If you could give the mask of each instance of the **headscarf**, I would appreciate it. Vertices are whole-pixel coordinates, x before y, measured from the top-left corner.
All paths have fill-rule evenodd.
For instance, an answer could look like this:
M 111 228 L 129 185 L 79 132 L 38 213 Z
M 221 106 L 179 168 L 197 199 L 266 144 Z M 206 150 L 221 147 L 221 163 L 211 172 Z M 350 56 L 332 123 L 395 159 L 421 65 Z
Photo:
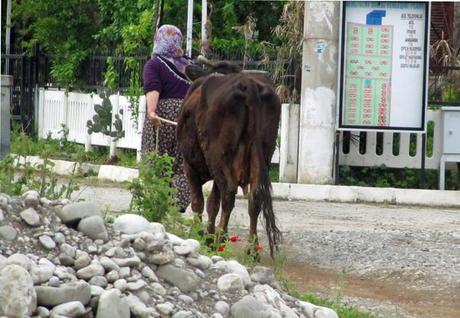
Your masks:
M 154 37 L 154 46 L 152 56 L 158 55 L 168 60 L 173 63 L 180 72 L 185 73 L 185 67 L 189 64 L 189 60 L 183 56 L 183 51 L 181 47 L 182 35 L 181 31 L 175 26 L 171 25 L 162 25 L 157 31 Z

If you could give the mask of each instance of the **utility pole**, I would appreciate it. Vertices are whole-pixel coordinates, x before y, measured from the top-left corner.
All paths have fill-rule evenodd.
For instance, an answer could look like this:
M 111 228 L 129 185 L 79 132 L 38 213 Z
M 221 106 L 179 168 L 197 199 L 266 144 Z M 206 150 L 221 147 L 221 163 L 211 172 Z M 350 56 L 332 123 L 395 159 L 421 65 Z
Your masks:
M 4 74 L 9 74 L 10 57 L 8 56 L 11 52 L 11 20 L 12 4 L 12 0 L 7 0 L 6 24 L 5 35 L 5 52 L 6 56 L 5 61 L 5 70 Z
M 190 57 L 192 57 L 192 44 L 193 24 L 193 9 L 194 1 L 192 0 L 188 0 L 187 22 L 187 26 L 186 45 L 186 55 Z
M 201 54 L 205 56 L 208 47 L 207 30 L 207 0 L 202 0 L 202 8 L 201 27 Z
M 298 175 L 297 182 L 300 183 L 329 184 L 333 182 L 336 117 L 337 91 L 339 38 L 340 10 L 340 1 L 335 1 L 305 1 L 302 71 L 302 78 L 299 143 Z

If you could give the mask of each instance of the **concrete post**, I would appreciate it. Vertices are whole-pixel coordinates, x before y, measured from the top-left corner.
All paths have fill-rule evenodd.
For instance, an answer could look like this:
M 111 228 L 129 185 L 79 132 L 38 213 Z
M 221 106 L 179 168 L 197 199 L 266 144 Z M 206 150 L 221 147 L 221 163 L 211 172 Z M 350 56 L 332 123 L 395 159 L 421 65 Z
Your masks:
M 1 75 L 1 93 L 0 116 L 0 160 L 10 153 L 10 119 L 11 97 L 11 91 L 13 84 L 13 77 L 6 75 Z
M 187 15 L 187 20 L 186 41 L 186 52 L 187 56 L 192 57 L 192 46 L 193 26 L 193 12 L 194 0 L 188 0 Z
M 299 122 L 299 114 L 300 104 L 282 104 L 281 123 L 280 153 L 279 172 L 279 182 L 297 183 L 298 154 Z
M 305 3 L 304 35 L 302 69 L 302 78 L 300 124 L 298 183 L 306 183 L 325 184 L 333 182 L 336 101 L 337 97 L 338 55 L 338 45 L 340 14 L 340 1 L 310 1 Z

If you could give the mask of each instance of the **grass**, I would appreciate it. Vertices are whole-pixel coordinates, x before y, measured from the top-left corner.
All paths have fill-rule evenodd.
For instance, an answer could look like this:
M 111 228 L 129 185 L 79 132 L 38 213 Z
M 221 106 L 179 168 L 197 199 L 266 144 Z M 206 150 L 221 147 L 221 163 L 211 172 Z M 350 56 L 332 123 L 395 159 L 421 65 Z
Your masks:
M 27 156 L 39 156 L 45 158 L 66 160 L 78 162 L 84 162 L 98 164 L 111 164 L 129 167 L 136 167 L 136 150 L 132 149 L 117 149 L 116 159 L 109 159 L 109 148 L 102 146 L 93 146 L 92 151 L 86 152 L 84 145 L 64 140 L 54 140 L 49 137 L 45 139 L 41 139 L 36 136 L 29 136 L 24 133 L 13 129 L 11 139 L 11 152 L 18 155 Z

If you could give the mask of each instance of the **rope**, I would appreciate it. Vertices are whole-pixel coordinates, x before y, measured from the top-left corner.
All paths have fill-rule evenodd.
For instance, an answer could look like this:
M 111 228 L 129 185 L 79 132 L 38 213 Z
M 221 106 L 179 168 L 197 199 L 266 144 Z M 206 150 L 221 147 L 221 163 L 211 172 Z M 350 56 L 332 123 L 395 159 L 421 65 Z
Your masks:
M 155 147 L 155 151 L 158 152 L 159 133 L 159 131 L 160 125 L 156 126 L 156 138 Z M 159 119 L 159 120 L 168 124 L 170 124 L 176 126 L 177 126 L 177 123 L 173 121 L 157 116 L 155 117 Z

